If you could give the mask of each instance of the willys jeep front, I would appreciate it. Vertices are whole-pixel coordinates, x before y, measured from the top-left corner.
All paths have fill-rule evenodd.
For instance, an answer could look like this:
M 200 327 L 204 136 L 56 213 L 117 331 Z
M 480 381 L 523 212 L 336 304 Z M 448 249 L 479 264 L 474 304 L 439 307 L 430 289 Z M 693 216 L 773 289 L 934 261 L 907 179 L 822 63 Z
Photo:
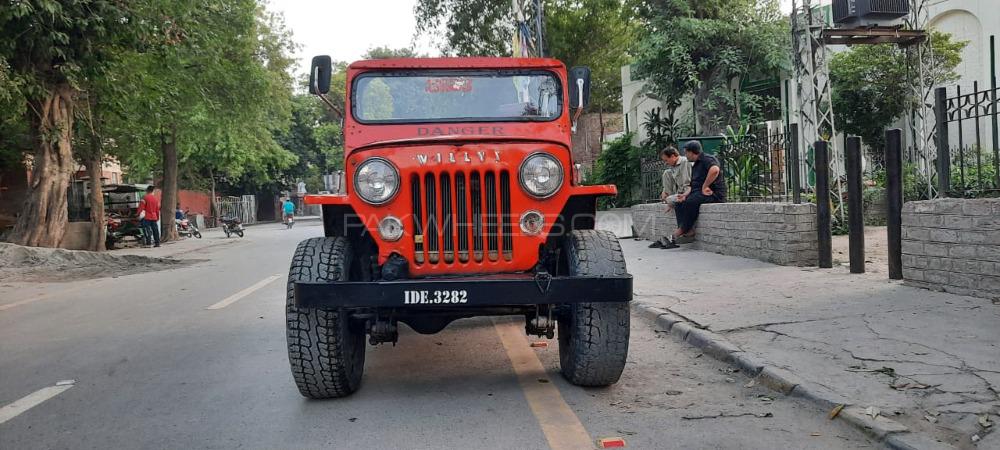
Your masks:
M 305 196 L 306 204 L 321 205 L 325 235 L 300 242 L 293 258 L 288 278 L 287 327 L 289 359 L 299 392 L 310 398 L 342 397 L 359 389 L 367 339 L 372 344 L 397 341 L 400 321 L 419 333 L 434 334 L 456 319 L 478 316 L 523 316 L 528 334 L 554 338 L 557 330 L 562 374 L 572 383 L 585 386 L 614 384 L 621 375 L 627 355 L 632 281 L 615 235 L 594 229 L 597 197 L 617 194 L 614 185 L 583 186 L 571 154 L 572 113 L 586 106 L 590 82 L 587 68 L 569 70 L 558 60 L 522 58 L 435 58 L 362 61 L 349 65 L 343 114 L 345 169 L 336 193 Z M 330 57 L 320 56 L 314 57 L 309 90 L 327 102 L 331 73 Z

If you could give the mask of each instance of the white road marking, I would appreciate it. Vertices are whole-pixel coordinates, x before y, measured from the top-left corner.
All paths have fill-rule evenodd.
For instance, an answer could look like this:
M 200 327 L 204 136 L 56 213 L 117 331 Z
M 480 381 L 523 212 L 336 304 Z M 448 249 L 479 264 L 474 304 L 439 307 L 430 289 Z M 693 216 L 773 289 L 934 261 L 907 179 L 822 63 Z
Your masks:
M 275 274 L 253 285 L 230 296 L 225 299 L 205 308 L 209 310 L 215 310 L 224 308 L 262 288 L 283 276 L 279 274 Z
M 0 409 L 0 425 L 11 419 L 23 413 L 49 399 L 73 387 L 73 381 L 68 380 L 66 381 L 61 381 L 54 386 L 45 387 L 9 404 Z

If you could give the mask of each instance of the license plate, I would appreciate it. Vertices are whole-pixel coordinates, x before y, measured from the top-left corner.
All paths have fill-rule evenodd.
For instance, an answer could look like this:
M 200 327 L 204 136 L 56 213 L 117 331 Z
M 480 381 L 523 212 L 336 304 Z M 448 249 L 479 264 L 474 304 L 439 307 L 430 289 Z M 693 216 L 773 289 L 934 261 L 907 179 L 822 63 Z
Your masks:
M 468 303 L 468 294 L 466 290 L 408 290 L 404 292 L 404 304 L 408 305 L 423 304 L 436 304 L 440 305 L 449 304 L 463 304 Z

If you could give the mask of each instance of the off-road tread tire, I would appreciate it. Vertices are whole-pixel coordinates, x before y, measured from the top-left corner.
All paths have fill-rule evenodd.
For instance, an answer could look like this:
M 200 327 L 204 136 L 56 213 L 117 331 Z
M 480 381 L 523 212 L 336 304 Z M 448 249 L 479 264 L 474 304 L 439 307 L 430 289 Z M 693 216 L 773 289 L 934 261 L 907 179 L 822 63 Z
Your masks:
M 569 305 L 569 314 L 559 320 L 558 329 L 560 362 L 562 375 L 572 384 L 591 387 L 612 385 L 618 381 L 624 369 L 627 357 L 630 331 L 630 307 L 628 301 L 618 302 L 577 303 Z M 566 237 L 565 247 L 570 275 L 602 276 L 623 275 L 627 273 L 625 260 L 617 237 L 612 232 L 592 230 L 575 230 Z
M 300 242 L 294 254 L 290 268 L 287 287 L 286 322 L 288 353 L 291 369 L 296 385 L 303 396 L 314 399 L 340 398 L 351 394 L 360 387 L 365 357 L 365 336 L 363 332 L 352 331 L 346 316 L 341 311 L 294 307 L 294 281 L 343 281 L 348 279 L 352 248 L 345 237 L 317 237 Z

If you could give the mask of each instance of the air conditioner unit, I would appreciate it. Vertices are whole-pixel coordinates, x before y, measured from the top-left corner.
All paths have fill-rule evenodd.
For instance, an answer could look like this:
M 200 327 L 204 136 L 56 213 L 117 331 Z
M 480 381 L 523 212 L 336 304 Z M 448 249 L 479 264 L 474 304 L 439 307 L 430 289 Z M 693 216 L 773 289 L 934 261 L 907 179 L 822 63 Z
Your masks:
M 910 11 L 909 0 L 833 0 L 832 9 L 834 22 L 839 26 L 861 27 L 866 26 L 891 26 L 899 24 L 902 18 L 908 15 Z

